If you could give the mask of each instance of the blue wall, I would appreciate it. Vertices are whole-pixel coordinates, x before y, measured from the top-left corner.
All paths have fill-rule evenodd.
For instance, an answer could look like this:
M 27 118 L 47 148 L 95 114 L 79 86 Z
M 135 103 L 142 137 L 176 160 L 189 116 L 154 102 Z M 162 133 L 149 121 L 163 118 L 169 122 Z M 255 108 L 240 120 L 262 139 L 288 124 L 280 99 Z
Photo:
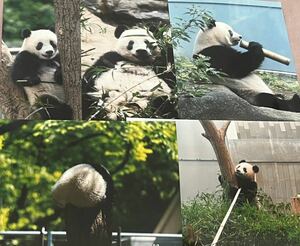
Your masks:
M 179 22 L 177 18 L 189 19 L 189 16 L 184 14 L 190 8 L 194 5 L 200 9 L 208 10 L 216 20 L 224 22 L 232 26 L 235 31 L 242 35 L 244 40 L 251 41 L 256 41 L 261 43 L 265 48 L 285 56 L 291 59 L 291 64 L 288 66 L 284 65 L 266 58 L 261 68 L 263 69 L 294 73 L 295 73 L 295 67 L 289 41 L 285 23 L 280 3 L 276 2 L 253 0 L 188 0 L 168 0 L 171 23 L 173 25 Z M 192 38 L 190 43 L 185 42 L 181 42 L 181 47 L 178 47 L 174 54 L 191 57 L 193 48 L 194 40 L 199 29 L 195 29 L 190 32 Z

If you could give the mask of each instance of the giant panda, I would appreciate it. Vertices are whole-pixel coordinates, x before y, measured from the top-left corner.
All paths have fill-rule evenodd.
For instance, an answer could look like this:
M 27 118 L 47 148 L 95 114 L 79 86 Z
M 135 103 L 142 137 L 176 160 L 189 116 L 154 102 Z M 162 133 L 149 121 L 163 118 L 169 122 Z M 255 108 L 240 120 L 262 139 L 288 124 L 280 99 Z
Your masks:
M 112 219 L 113 187 L 113 183 L 111 175 L 105 167 L 101 165 L 79 164 L 65 171 L 52 188 L 52 196 L 56 205 L 64 210 L 68 244 L 71 245 L 84 245 L 91 246 L 100 241 L 103 246 L 111 246 L 112 228 Z
M 254 73 L 255 69 L 259 68 L 264 60 L 264 55 L 261 44 L 256 42 L 250 42 L 249 45 L 248 51 L 244 52 L 238 51 L 232 47 L 238 44 L 241 40 L 242 36 L 233 30 L 234 29 L 225 23 L 212 20 L 208 23 L 206 28 L 200 30 L 196 37 L 193 52 L 193 56 L 196 60 L 200 56 L 208 57 L 211 67 L 223 73 L 225 75 L 212 78 L 213 83 L 226 86 L 239 96 L 253 105 L 257 106 L 274 108 L 274 109 L 297 112 L 300 112 L 300 98 L 296 93 L 291 100 L 286 100 L 280 96 L 275 94 L 264 82 L 259 76 Z
M 57 48 L 57 37 L 55 33 L 47 29 L 41 29 L 33 31 L 26 29 L 22 31 L 23 44 L 13 63 L 11 75 L 12 81 L 23 87 L 30 104 L 34 110 L 40 108 L 44 109 L 39 111 L 41 119 L 72 119 L 72 110 L 65 102 L 65 98 L 62 83 L 62 75 L 58 49 Z
M 252 165 L 244 160 L 241 160 L 237 166 L 236 164 L 235 171 L 235 175 L 237 182 L 237 187 L 231 186 L 229 188 L 229 198 L 232 199 L 236 196 L 235 195 L 239 188 L 241 188 L 241 191 L 238 198 L 237 203 L 239 204 L 248 203 L 253 205 L 256 204 L 257 185 L 255 176 L 259 171 L 259 167 L 256 165 Z M 219 175 L 219 180 L 222 186 L 224 183 L 224 179 L 220 176 Z
M 145 28 L 135 27 L 129 28 L 125 26 L 118 26 L 115 30 L 115 38 L 117 38 L 117 43 L 115 49 L 104 54 L 86 71 L 83 77 L 83 107 L 84 119 L 90 118 L 95 119 L 99 118 L 120 119 L 136 115 L 144 110 L 149 106 L 151 99 L 168 98 L 171 94 L 171 89 L 167 81 L 165 72 L 158 72 L 153 70 L 153 67 L 157 61 L 162 61 L 161 56 L 161 50 L 158 45 L 157 41 L 150 30 Z M 104 109 L 106 116 L 100 114 L 99 108 Z

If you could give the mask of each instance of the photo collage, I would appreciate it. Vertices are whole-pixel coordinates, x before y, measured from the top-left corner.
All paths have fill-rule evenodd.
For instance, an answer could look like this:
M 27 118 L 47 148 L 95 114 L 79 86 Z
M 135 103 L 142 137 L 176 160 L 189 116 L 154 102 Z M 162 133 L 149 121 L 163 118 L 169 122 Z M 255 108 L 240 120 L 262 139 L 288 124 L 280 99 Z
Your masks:
M 300 2 L 288 0 L 23 0 L 0 0 L 0 246 L 263 246 L 300 246 L 300 78 Z

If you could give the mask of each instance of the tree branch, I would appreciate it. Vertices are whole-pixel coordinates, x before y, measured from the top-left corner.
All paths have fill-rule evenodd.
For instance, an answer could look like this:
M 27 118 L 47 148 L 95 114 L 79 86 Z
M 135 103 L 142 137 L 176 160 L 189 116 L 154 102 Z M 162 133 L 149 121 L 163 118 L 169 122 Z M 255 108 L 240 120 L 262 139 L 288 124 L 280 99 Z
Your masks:
M 205 132 L 204 136 L 209 140 L 213 148 L 217 158 L 222 175 L 232 186 L 236 186 L 237 182 L 234 174 L 235 172 L 235 166 L 231 157 L 231 155 L 226 145 L 225 140 L 226 135 L 228 128 L 230 124 L 230 121 L 226 122 L 222 128 L 218 129 L 214 123 L 213 121 L 200 121 L 201 124 L 205 131 Z
M 73 110 L 73 118 L 78 120 L 82 118 L 81 85 L 81 47 L 80 24 L 80 0 L 54 0 L 55 13 L 56 19 L 56 33 L 58 37 L 58 45 L 60 53 L 61 58 L 64 87 L 66 102 Z
M 23 88 L 12 82 L 10 74 L 10 71 L 9 67 L 12 63 L 12 57 L 6 45 L 2 42 L 0 72 L 0 111 L 4 114 L 5 118 L 10 119 L 23 119 L 27 117 L 30 113 L 30 107 L 29 102 L 26 100 L 26 96 Z

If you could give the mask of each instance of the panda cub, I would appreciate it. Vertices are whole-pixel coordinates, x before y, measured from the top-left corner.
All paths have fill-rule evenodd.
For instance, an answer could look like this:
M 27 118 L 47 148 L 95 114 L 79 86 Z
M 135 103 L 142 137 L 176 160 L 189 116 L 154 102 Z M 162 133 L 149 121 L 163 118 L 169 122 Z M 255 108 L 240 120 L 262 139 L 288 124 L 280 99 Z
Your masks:
M 245 160 L 241 160 L 237 166 L 235 168 L 235 175 L 237 182 L 237 187 L 230 186 L 229 189 L 229 198 L 232 199 L 236 196 L 235 195 L 239 188 L 241 188 L 241 190 L 240 194 L 238 198 L 238 204 L 242 204 L 246 202 L 247 202 L 251 204 L 256 204 L 257 184 L 255 180 L 255 176 L 259 171 L 259 167 L 255 165 L 248 164 Z M 223 178 L 219 175 L 219 180 L 222 186 L 224 182 Z
M 43 106 L 45 109 L 40 112 L 42 119 L 72 119 L 72 112 L 69 106 L 65 104 L 65 100 L 62 82 L 61 63 L 60 65 L 59 53 L 57 47 L 57 38 L 56 34 L 49 30 L 43 29 L 32 31 L 25 29 L 22 33 L 23 43 L 20 51 L 15 58 L 12 68 L 12 78 L 13 82 L 18 82 L 18 84 L 24 83 L 24 89 L 30 104 L 33 107 Z M 19 82 L 21 80 L 25 80 L 25 82 Z
M 107 112 L 105 118 L 111 119 L 124 118 L 127 116 L 133 116 L 145 109 L 149 104 L 152 99 L 170 96 L 171 90 L 167 83 L 152 68 L 155 62 L 160 59 L 161 51 L 151 31 L 142 28 L 134 27 L 129 29 L 125 26 L 118 26 L 115 31 L 115 36 L 117 39 L 117 44 L 114 51 L 108 52 L 101 56 L 96 63 L 85 72 L 83 80 L 83 118 L 86 119 L 92 116 L 92 118 L 103 118 L 99 113 L 98 109 L 101 108 Z
M 233 30 L 230 26 L 225 23 L 211 20 L 206 29 L 199 31 L 194 44 L 193 57 L 197 59 L 197 57 L 202 56 L 209 57 L 211 66 L 217 70 L 226 74 L 226 76 L 212 78 L 214 83 L 226 86 L 243 99 L 256 106 L 267 107 L 287 111 L 300 112 L 300 97 L 296 93 L 293 98 L 289 100 L 286 100 L 279 96 L 274 95 L 273 91 L 269 88 L 259 76 L 253 73 L 255 69 L 259 68 L 264 60 L 264 55 L 261 44 L 256 42 L 250 42 L 248 51 L 244 52 L 240 52 L 231 47 L 238 44 L 241 40 L 242 36 Z

